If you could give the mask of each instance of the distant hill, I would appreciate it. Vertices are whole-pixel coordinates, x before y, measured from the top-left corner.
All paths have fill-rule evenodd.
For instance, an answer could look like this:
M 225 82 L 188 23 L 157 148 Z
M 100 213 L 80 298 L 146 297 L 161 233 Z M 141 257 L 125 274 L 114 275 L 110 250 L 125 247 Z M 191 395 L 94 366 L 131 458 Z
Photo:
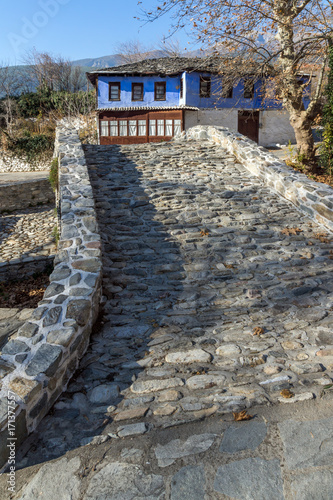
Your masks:
M 88 58 L 72 61 L 72 66 L 80 66 L 83 74 L 84 83 L 83 88 L 86 84 L 85 73 L 94 70 L 104 68 L 111 67 L 123 64 L 122 59 L 120 54 L 112 54 L 104 56 L 95 58 Z M 23 83 L 27 80 L 28 70 L 29 67 L 25 65 L 20 65 L 16 66 L 13 66 L 9 69 L 14 72 L 18 72 Z M 154 58 L 167 57 L 163 50 L 154 50 L 148 53 L 148 58 Z M 189 51 L 184 54 L 189 57 L 201 56 L 203 55 L 202 51 L 198 50 Z M 23 84 L 21 92 L 27 91 Z M 34 88 L 30 86 L 29 90 L 34 90 Z M 4 96 L 0 94 L 0 99 Z
M 77 60 L 71 63 L 75 66 L 81 66 L 86 68 L 97 69 L 111 67 L 116 66 L 122 64 L 121 58 L 121 54 L 113 54 L 95 58 L 89 58 Z M 166 53 L 161 50 L 154 50 L 150 52 L 148 58 L 157 58 L 164 57 Z M 198 49 L 194 51 L 190 51 L 184 55 L 189 57 L 193 57 L 203 55 Z

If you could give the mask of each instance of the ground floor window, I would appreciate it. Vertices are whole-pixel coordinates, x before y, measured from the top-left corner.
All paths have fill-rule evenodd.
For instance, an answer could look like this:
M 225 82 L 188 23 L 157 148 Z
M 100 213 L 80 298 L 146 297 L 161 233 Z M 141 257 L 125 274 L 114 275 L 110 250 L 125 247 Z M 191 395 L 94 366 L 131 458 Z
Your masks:
M 149 120 L 149 135 L 152 136 L 156 136 L 156 120 Z
M 99 122 L 101 123 L 101 136 L 107 136 L 109 135 L 108 126 L 109 122 L 107 121 L 103 121 Z
M 157 135 L 160 136 L 164 136 L 164 120 L 157 120 Z
M 137 121 L 135 120 L 130 120 L 129 123 L 129 135 L 132 136 L 136 136 L 137 134 Z
M 145 136 L 146 134 L 146 120 L 138 120 L 138 135 L 141 136 Z
M 147 128 L 148 130 L 148 136 L 156 137 L 172 137 L 181 134 L 181 119 L 137 119 L 129 118 L 131 119 L 107 120 L 100 120 L 100 134 L 103 138 L 108 136 L 115 137 L 119 136 L 122 137 L 143 137 L 147 135 Z
M 118 134 L 118 122 L 115 120 L 109 122 L 110 126 L 110 136 L 117 136 Z

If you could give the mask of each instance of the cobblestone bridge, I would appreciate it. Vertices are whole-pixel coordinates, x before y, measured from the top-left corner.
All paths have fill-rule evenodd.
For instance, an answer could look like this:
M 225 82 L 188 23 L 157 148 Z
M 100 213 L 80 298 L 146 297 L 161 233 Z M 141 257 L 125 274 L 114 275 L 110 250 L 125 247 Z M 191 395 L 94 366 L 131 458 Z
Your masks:
M 333 265 L 330 235 L 300 213 L 290 204 L 273 193 L 223 149 L 209 142 L 192 141 L 132 146 L 86 146 L 85 151 L 94 191 L 103 249 L 103 306 L 101 316 L 79 370 L 65 393 L 27 442 L 30 449 L 20 466 L 44 462 L 90 442 L 97 444 L 120 437 L 144 434 L 152 429 L 167 429 L 178 424 L 200 421 L 203 417 L 215 414 L 221 418 L 259 404 L 300 401 L 315 398 L 330 381 L 333 367 L 332 307 L 333 303 Z M 149 488 L 142 477 L 142 496 L 97 496 L 98 482 L 92 480 L 85 498 L 165 498 L 157 475 L 149 477 Z M 182 447 L 169 456 L 161 445 L 156 455 L 160 467 L 166 467 L 182 456 Z M 131 451 L 131 446 L 121 451 L 123 461 L 133 463 L 142 459 L 140 450 Z M 209 434 L 197 445 L 197 452 L 203 452 L 211 446 Z M 125 470 L 108 471 L 116 477 L 133 477 Z M 266 494 L 274 498 L 284 498 L 268 485 Z M 80 478 L 93 474 L 93 469 L 83 467 Z M 215 486 L 215 490 L 239 498 L 234 492 Z M 23 499 L 33 498 L 33 489 L 28 489 Z M 212 492 L 207 498 L 226 498 Z M 201 499 L 200 493 L 182 498 Z M 281 474 L 277 468 L 272 474 Z

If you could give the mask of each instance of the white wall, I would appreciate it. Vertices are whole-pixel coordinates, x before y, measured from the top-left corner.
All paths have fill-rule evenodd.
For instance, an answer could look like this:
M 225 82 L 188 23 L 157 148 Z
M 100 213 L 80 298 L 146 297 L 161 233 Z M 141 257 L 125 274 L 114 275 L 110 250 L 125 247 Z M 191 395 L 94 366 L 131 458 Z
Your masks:
M 201 109 L 198 111 L 185 111 L 185 130 L 194 126 L 199 125 L 211 125 L 224 126 L 229 128 L 232 130 L 237 131 L 238 115 L 238 109 L 225 109 L 221 110 L 213 109 Z
M 289 115 L 286 111 L 274 110 L 260 111 L 260 115 L 259 122 L 263 125 L 259 130 L 259 145 L 264 146 L 271 146 L 277 144 L 288 144 L 289 140 L 295 144 L 295 135 L 289 121 Z M 232 131 L 238 131 L 238 108 L 221 110 L 211 109 L 202 109 L 198 111 L 185 111 L 185 130 L 198 125 L 214 125 L 227 127 Z
M 296 143 L 294 131 L 289 122 L 289 114 L 287 111 L 277 110 L 268 110 L 266 111 L 260 111 L 260 123 L 262 123 L 262 128 L 259 129 L 259 145 L 265 146 L 269 146 L 277 144 L 286 145 L 290 139 L 291 143 Z

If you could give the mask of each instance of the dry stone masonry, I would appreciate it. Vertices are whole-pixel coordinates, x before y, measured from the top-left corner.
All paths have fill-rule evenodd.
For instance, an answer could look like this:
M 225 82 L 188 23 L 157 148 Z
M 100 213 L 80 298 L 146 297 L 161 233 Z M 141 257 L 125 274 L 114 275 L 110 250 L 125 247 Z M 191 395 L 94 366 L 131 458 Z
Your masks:
M 101 272 L 100 241 L 95 213 L 93 196 L 83 152 L 77 133 L 63 127 L 57 130 L 55 150 L 60 162 L 60 171 L 59 175 L 61 220 L 59 250 L 55 260 L 55 267 L 43 299 L 30 317 L 3 348 L 0 358 L 1 391 L 0 422 L 1 427 L 0 448 L 1 466 L 5 462 L 7 451 L 6 447 L 8 414 L 7 396 L 9 391 L 15 394 L 16 434 L 18 444 L 33 430 L 63 391 L 88 345 L 92 327 L 98 314 L 101 288 Z
M 50 203 L 54 200 L 54 194 L 47 178 L 43 180 L 37 180 L 12 183 L 5 183 L 0 185 L 0 212 L 13 211 L 30 207 L 42 205 Z
M 32 164 L 25 160 L 9 153 L 0 150 L 0 173 L 19 172 L 44 171 L 48 168 L 44 161 L 34 162 L 36 163 Z

